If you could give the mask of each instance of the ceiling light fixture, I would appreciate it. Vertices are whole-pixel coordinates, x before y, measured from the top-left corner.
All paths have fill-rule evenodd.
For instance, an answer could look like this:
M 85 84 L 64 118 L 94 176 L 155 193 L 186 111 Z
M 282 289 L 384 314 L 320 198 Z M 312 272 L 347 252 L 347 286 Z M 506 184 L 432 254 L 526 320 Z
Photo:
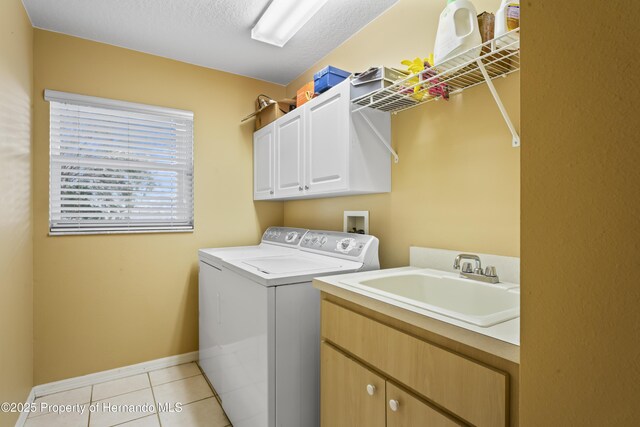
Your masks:
M 318 12 L 320 8 L 326 4 L 328 0 L 273 0 L 252 30 L 251 37 L 256 40 L 277 46 L 282 47 Z

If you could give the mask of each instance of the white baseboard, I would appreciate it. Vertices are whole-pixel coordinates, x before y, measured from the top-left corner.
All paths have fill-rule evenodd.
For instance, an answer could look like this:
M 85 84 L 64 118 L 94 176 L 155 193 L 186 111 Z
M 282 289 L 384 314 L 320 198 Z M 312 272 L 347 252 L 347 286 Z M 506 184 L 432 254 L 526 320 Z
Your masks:
M 27 399 L 26 403 L 32 403 L 36 398 L 50 394 L 57 393 L 107 381 L 110 381 L 159 369 L 167 368 L 185 363 L 194 362 L 198 360 L 198 351 L 166 357 L 123 367 L 67 379 L 39 385 L 32 388 Z M 22 412 L 16 423 L 16 427 L 23 427 L 29 415 L 29 412 Z
M 197 361 L 199 357 L 199 351 L 187 353 L 149 361 L 123 367 L 58 381 L 39 385 L 33 387 L 27 399 L 27 403 L 32 403 L 36 398 L 50 394 L 66 391 L 94 384 L 122 378 L 138 374 L 182 364 Z M 16 427 L 22 427 L 29 413 L 23 412 L 16 423 Z
M 198 360 L 198 351 L 149 361 L 114 369 L 90 374 L 35 386 L 34 390 L 36 398 L 49 394 L 65 391 L 98 383 L 122 378 L 154 370 L 165 368 Z

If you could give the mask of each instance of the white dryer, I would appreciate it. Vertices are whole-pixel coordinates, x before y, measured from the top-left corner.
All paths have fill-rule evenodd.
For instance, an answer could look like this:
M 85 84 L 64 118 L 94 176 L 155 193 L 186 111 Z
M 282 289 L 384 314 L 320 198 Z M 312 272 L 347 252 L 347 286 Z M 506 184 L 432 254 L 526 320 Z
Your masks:
M 326 231 L 308 231 L 300 238 L 298 246 L 281 247 L 287 251 L 278 253 L 249 251 L 247 257 L 233 256 L 223 256 L 225 248 L 200 250 L 200 364 L 205 374 L 220 396 L 223 407 L 234 427 L 283 427 L 318 426 L 320 417 L 320 294 L 310 283 L 313 277 L 359 271 L 378 269 L 378 239 L 372 236 Z

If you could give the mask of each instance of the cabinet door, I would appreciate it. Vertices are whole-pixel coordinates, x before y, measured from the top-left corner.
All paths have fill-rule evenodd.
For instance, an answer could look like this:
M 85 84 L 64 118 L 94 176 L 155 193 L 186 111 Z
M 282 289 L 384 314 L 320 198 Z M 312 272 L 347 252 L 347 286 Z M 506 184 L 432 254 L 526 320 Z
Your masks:
M 462 426 L 463 424 L 454 421 L 418 399 L 389 382 L 386 382 L 387 409 L 387 427 L 420 427 L 424 426 L 435 427 L 451 427 Z
M 272 123 L 255 132 L 253 137 L 254 151 L 254 200 L 268 199 L 274 197 L 274 154 L 275 132 L 275 124 Z
M 321 347 L 321 427 L 351 427 L 355 426 L 384 427 L 386 423 L 385 416 L 385 380 L 351 359 L 347 357 L 327 343 L 322 342 Z
M 307 106 L 306 139 L 306 181 L 309 193 L 333 192 L 347 189 L 348 185 L 349 145 L 349 122 L 350 108 L 349 89 L 350 85 L 348 81 L 330 90 L 318 98 L 310 101 Z
M 304 152 L 304 107 L 301 107 L 288 114 L 276 122 L 275 145 L 275 197 L 288 197 L 301 195 L 304 190 L 304 164 L 303 160 Z

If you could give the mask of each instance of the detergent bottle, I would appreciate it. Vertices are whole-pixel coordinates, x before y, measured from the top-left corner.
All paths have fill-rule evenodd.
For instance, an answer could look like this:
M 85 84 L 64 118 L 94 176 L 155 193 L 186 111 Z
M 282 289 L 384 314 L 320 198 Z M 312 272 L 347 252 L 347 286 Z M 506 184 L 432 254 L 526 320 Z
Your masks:
M 482 39 L 479 29 L 476 10 L 470 0 L 447 0 L 447 5 L 440 16 L 439 21 L 434 52 L 434 58 L 435 66 L 440 66 L 445 61 L 463 52 L 466 52 L 475 47 L 478 47 L 467 53 L 473 57 L 480 56 Z
M 520 11 L 519 0 L 502 0 L 501 6 L 496 13 L 495 18 L 495 26 L 494 33 L 496 38 L 516 28 L 519 28 L 520 20 Z M 513 47 L 515 49 L 519 48 L 519 41 L 514 44 L 514 40 L 501 39 L 503 40 L 498 39 L 496 42 L 496 46 L 500 48 L 510 44 L 509 48 Z M 513 35 L 519 40 L 519 34 Z

